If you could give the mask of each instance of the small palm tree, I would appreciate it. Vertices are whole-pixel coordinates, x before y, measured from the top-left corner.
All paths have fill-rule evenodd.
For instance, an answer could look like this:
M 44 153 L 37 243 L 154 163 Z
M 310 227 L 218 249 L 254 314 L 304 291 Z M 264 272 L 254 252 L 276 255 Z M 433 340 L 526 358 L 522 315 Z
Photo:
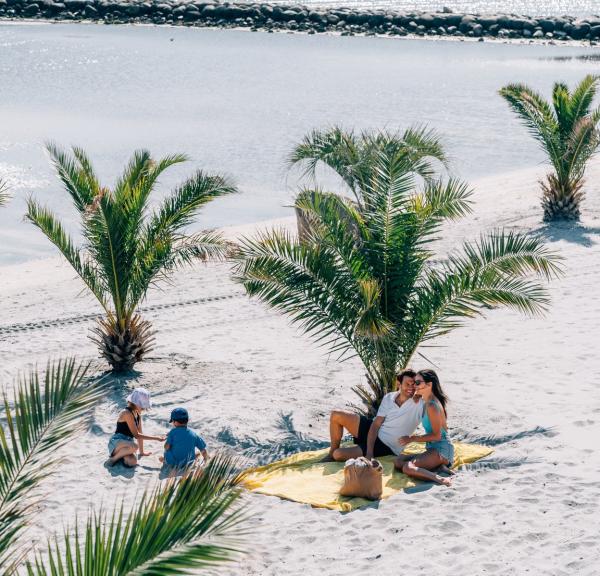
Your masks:
M 501 89 L 500 94 L 509 104 L 544 150 L 554 168 L 554 172 L 547 175 L 546 180 L 540 182 L 543 194 L 542 203 L 545 221 L 564 220 L 577 220 L 580 216 L 580 204 L 584 196 L 583 188 L 585 171 L 587 163 L 597 150 L 600 143 L 600 134 L 597 128 L 600 117 L 600 108 L 592 110 L 592 105 L 597 89 L 599 77 L 587 75 L 571 94 L 565 83 L 554 83 L 551 105 L 539 94 L 524 84 L 511 84 Z
M 66 532 L 61 543 L 58 539 L 49 543 L 47 549 L 27 564 L 28 574 L 32 576 L 55 576 L 70 574 L 85 574 L 99 576 L 154 575 L 163 574 L 188 574 L 190 570 L 207 567 L 233 559 L 240 551 L 240 523 L 243 519 L 243 510 L 234 505 L 239 496 L 238 482 L 240 477 L 234 472 L 234 463 L 229 457 L 217 456 L 203 469 L 169 482 L 144 495 L 126 519 L 122 503 L 109 516 L 101 512 L 89 517 L 84 529 L 76 526 L 73 537 Z
M 309 239 L 303 242 L 280 230 L 264 233 L 255 239 L 244 239 L 236 256 L 235 278 L 244 285 L 248 293 L 289 315 L 322 344 L 341 355 L 357 354 L 366 369 L 368 385 L 355 388 L 364 406 L 363 413 L 373 416 L 384 394 L 394 389 L 396 371 L 407 365 L 420 345 L 450 331 L 490 307 L 505 306 L 533 314 L 542 312 L 548 304 L 548 294 L 537 278 L 549 278 L 559 271 L 557 259 L 537 238 L 512 233 L 492 232 L 440 262 L 433 259 L 432 242 L 438 237 L 443 221 L 458 219 L 470 211 L 469 188 L 460 181 L 418 177 L 413 158 L 400 148 L 381 148 L 372 158 L 370 165 L 360 168 L 363 175 L 354 191 L 358 202 L 316 189 L 303 191 L 295 205 L 311 222 Z M 352 160 L 341 154 L 330 164 L 344 179 L 355 172 Z
M 9 197 L 7 192 L 8 188 L 7 183 L 1 180 L 0 181 L 0 207 L 4 205 L 5 205 L 8 200 Z
M 27 216 L 59 249 L 103 307 L 107 316 L 98 322 L 94 338 L 103 356 L 111 365 L 114 371 L 128 371 L 150 351 L 154 340 L 150 323 L 136 312 L 151 285 L 166 279 L 173 270 L 192 261 L 223 257 L 228 247 L 219 234 L 205 231 L 188 237 L 181 232 L 193 219 L 201 207 L 214 199 L 237 191 L 226 178 L 199 171 L 177 188 L 153 213 L 149 213 L 149 199 L 160 175 L 170 166 L 186 161 L 185 155 L 173 155 L 154 161 L 146 150 L 137 151 L 112 190 L 101 186 L 89 159 L 82 149 L 74 148 L 71 156 L 50 143 L 47 148 L 59 176 L 80 216 L 84 245 L 78 248 L 53 213 L 29 199 Z
M 35 372 L 16 384 L 12 403 L 3 392 L 3 423 L 0 427 L 0 574 L 8 574 L 18 565 L 27 550 L 21 537 L 31 511 L 40 499 L 32 494 L 43 479 L 50 474 L 60 460 L 57 456 L 57 450 L 83 429 L 92 408 L 104 391 L 97 381 L 92 387 L 86 376 L 88 366 L 69 359 L 50 364 L 42 378 Z

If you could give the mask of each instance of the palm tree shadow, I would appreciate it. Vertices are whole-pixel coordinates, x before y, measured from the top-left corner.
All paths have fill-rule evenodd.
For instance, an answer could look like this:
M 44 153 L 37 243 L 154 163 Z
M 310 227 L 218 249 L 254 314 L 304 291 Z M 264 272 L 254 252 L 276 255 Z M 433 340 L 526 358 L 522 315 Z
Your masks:
M 264 465 L 299 452 L 319 450 L 329 446 L 329 442 L 311 438 L 296 430 L 293 421 L 292 413 L 285 414 L 281 412 L 275 426 L 279 429 L 279 435 L 271 441 L 263 441 L 251 436 L 237 437 L 229 427 L 223 428 L 217 435 L 217 441 L 233 449 L 239 454 L 241 454 L 256 465 Z
M 496 446 L 510 442 L 530 437 L 539 436 L 553 437 L 557 434 L 553 428 L 547 428 L 538 426 L 533 429 L 500 435 L 479 435 L 472 432 L 459 429 L 453 430 L 452 438 L 459 441 L 489 446 Z
M 565 241 L 571 243 L 578 244 L 584 247 L 591 247 L 598 242 L 595 237 L 600 235 L 600 227 L 592 227 L 586 226 L 576 223 L 549 223 L 531 232 L 540 235 L 550 242 Z

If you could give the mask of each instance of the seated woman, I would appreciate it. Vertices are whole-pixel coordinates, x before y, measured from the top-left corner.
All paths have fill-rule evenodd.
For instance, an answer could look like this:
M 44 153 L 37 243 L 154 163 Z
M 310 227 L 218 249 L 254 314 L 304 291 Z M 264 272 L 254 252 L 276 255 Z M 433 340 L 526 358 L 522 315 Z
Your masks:
M 112 466 L 122 459 L 125 466 L 132 467 L 137 466 L 138 460 L 135 454 L 139 446 L 139 456 L 145 456 L 150 454 L 144 452 L 143 445 L 144 440 L 164 441 L 164 437 L 144 435 L 142 428 L 142 411 L 151 407 L 150 392 L 143 388 L 136 388 L 127 398 L 127 407 L 119 414 L 115 432 L 110 439 L 108 445 L 109 457 L 108 464 Z
M 416 455 L 400 455 L 394 462 L 395 468 L 409 476 L 449 486 L 451 482 L 449 478 L 443 477 L 432 471 L 441 467 L 444 471 L 451 473 L 450 468 L 453 464 L 454 454 L 454 447 L 448 438 L 446 405 L 448 400 L 441 387 L 437 374 L 432 370 L 423 370 L 416 373 L 415 381 L 415 395 L 419 395 L 425 404 L 425 408 L 422 424 L 426 434 L 419 436 L 405 436 L 400 438 L 400 444 L 405 445 L 414 442 L 421 442 L 426 443 L 426 452 Z

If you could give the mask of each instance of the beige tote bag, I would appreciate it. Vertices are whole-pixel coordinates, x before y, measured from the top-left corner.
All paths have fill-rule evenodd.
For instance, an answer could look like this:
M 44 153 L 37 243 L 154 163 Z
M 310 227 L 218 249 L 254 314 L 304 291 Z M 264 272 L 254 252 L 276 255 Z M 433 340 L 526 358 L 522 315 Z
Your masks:
M 383 468 L 380 462 L 374 459 L 370 461 L 366 457 L 362 457 L 347 461 L 344 470 L 344 483 L 340 491 L 341 496 L 359 497 L 373 500 L 377 500 L 381 498 L 383 489 L 382 484 Z

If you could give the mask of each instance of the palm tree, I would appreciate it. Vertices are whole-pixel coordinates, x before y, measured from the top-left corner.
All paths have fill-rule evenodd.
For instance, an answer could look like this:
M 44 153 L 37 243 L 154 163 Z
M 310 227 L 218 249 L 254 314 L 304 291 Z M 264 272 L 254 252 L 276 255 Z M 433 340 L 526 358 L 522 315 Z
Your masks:
M 500 94 L 509 104 L 544 150 L 554 168 L 554 172 L 547 175 L 545 181 L 540 181 L 543 193 L 542 200 L 545 221 L 564 220 L 577 220 L 580 216 L 580 204 L 584 196 L 583 187 L 586 164 L 600 146 L 600 135 L 597 128 L 600 117 L 600 108 L 591 109 L 596 92 L 599 78 L 588 74 L 571 94 L 565 83 L 554 83 L 551 105 L 539 94 L 524 84 L 510 84 L 500 90 Z
M 355 388 L 364 406 L 363 413 L 373 415 L 385 393 L 393 390 L 397 370 L 407 366 L 419 346 L 461 325 L 465 319 L 477 316 L 490 307 L 507 306 L 529 314 L 540 314 L 548 304 L 548 295 L 539 278 L 549 278 L 559 272 L 558 259 L 537 238 L 497 231 L 470 243 L 444 260 L 433 260 L 432 243 L 439 235 L 444 221 L 458 219 L 470 211 L 469 189 L 462 181 L 431 178 L 420 179 L 412 157 L 400 148 L 391 147 L 377 151 L 369 166 L 360 167 L 362 176 L 354 192 L 358 202 L 317 189 L 305 190 L 296 201 L 296 206 L 312 222 L 309 241 L 302 241 L 283 231 L 271 231 L 252 239 L 244 239 L 236 256 L 235 278 L 244 285 L 248 293 L 287 314 L 319 342 L 342 357 L 352 354 L 358 355 L 366 370 L 368 385 Z M 331 165 L 342 178 L 355 173 L 352 161 L 341 154 Z
M 7 192 L 8 188 L 7 184 L 2 180 L 0 180 L 0 207 L 4 205 L 5 205 L 8 200 L 9 197 Z
M 93 386 L 86 376 L 89 365 L 76 363 L 72 358 L 49 364 L 43 378 L 34 372 L 16 384 L 11 403 L 6 392 L 3 392 L 4 423 L 0 428 L 0 573 L 9 574 L 21 560 L 26 551 L 21 537 L 29 514 L 39 500 L 32 492 L 60 461 L 56 451 L 84 429 L 86 419 L 95 403 L 104 391 L 97 381 Z
M 166 279 L 173 270 L 192 261 L 223 257 L 228 246 L 216 232 L 203 232 L 186 237 L 182 231 L 193 219 L 201 207 L 214 199 L 236 191 L 234 186 L 224 177 L 199 171 L 174 190 L 153 213 L 149 213 L 149 199 L 160 175 L 169 167 L 185 161 L 185 155 L 173 155 L 154 161 L 147 150 L 136 151 L 112 190 L 101 186 L 89 159 L 83 150 L 74 147 L 70 156 L 51 143 L 47 148 L 58 174 L 80 216 L 84 244 L 80 247 L 76 246 L 54 214 L 33 200 L 29 200 L 27 218 L 40 229 L 61 252 L 100 303 L 106 314 L 95 329 L 95 340 L 103 356 L 111 365 L 114 371 L 128 371 L 148 353 L 153 343 L 151 324 L 136 312 L 151 285 Z
M 68 574 L 85 574 L 97 576 L 153 575 L 164 574 L 188 574 L 190 569 L 207 567 L 230 560 L 239 552 L 240 523 L 243 519 L 242 509 L 233 505 L 239 497 L 238 483 L 239 477 L 234 471 L 234 463 L 229 457 L 217 456 L 203 469 L 170 481 L 143 496 L 126 519 L 122 503 L 109 516 L 102 512 L 89 516 L 84 529 L 76 526 L 73 536 L 66 532 L 62 541 L 49 542 L 46 551 L 27 563 L 28 575 L 33 576 L 60 576 Z

